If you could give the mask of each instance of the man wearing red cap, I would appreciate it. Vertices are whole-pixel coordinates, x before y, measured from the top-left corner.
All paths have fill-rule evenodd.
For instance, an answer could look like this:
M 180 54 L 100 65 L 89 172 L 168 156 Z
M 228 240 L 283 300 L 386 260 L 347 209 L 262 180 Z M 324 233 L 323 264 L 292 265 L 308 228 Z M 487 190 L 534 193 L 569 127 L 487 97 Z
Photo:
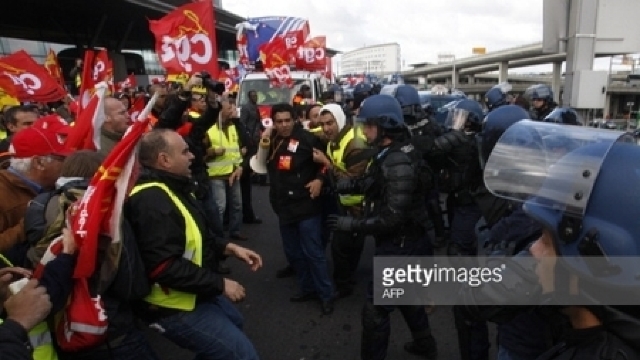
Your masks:
M 30 127 L 15 134 L 11 142 L 10 151 L 13 155 L 8 170 L 0 170 L 0 196 L 3 200 L 0 204 L 0 231 L 0 252 L 3 253 L 24 241 L 25 237 L 23 222 L 28 202 L 41 192 L 53 189 L 60 174 L 61 166 L 63 161 L 69 153 L 64 144 L 69 127 L 64 120 L 55 115 L 51 115 L 39 119 Z

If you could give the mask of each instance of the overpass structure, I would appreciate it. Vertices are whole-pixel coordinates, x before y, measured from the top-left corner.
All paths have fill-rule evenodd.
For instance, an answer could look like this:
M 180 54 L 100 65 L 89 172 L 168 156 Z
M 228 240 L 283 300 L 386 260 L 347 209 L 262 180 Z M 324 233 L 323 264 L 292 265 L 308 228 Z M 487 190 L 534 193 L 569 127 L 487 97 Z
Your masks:
M 568 55 L 564 52 L 553 54 L 544 54 L 542 41 L 481 55 L 458 59 L 451 62 L 440 64 L 429 64 L 425 63 L 415 64 L 413 69 L 402 72 L 406 82 L 429 88 L 435 84 L 444 83 L 453 88 L 459 89 L 469 95 L 482 95 L 492 86 L 502 82 L 508 82 L 512 84 L 514 93 L 522 93 L 528 86 L 539 83 L 546 83 L 552 87 L 556 102 L 560 103 L 564 80 L 562 72 L 562 65 Z M 608 105 L 607 111 L 614 114 L 632 111 L 640 105 L 640 88 L 629 83 L 626 74 L 611 75 L 607 89 Z M 553 70 L 551 74 L 544 76 L 533 76 L 509 74 L 508 70 L 512 68 L 518 68 L 553 63 Z M 606 57 L 618 54 L 601 54 L 597 57 Z M 487 74 L 496 70 L 498 74 Z

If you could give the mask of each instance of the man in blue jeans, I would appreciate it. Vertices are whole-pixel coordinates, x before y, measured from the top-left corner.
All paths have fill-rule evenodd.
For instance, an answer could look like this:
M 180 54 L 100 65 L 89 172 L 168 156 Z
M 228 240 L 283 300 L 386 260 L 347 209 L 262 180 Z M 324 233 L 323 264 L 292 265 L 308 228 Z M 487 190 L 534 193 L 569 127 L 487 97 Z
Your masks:
M 231 359 L 238 360 L 259 360 L 256 350 L 242 330 L 242 316 L 231 303 L 241 301 L 245 296 L 244 287 L 235 281 L 225 278 L 214 272 L 220 258 L 232 255 L 248 263 L 254 271 L 261 267 L 262 261 L 259 255 L 250 250 L 215 237 L 207 223 L 205 212 L 200 203 L 193 195 L 193 181 L 191 177 L 190 164 L 194 157 L 184 139 L 174 131 L 165 129 L 155 129 L 145 135 L 141 141 L 138 156 L 142 169 L 138 180 L 131 192 L 125 207 L 125 216 L 131 224 L 148 278 L 153 283 L 151 293 L 137 306 L 136 314 L 149 323 L 165 337 L 180 346 L 196 353 L 198 360 Z
M 271 112 L 274 127 L 265 129 L 259 146 L 269 149 L 267 157 L 267 168 L 271 184 L 269 196 L 272 208 L 279 218 L 280 230 L 285 254 L 289 263 L 295 270 L 300 290 L 299 294 L 291 298 L 291 302 L 302 302 L 319 298 L 322 302 L 322 313 L 329 316 L 333 311 L 334 290 L 329 273 L 324 244 L 322 238 L 322 202 L 320 194 L 324 180 L 324 167 L 312 161 L 314 152 L 322 151 L 322 146 L 317 137 L 303 129 L 301 125 L 295 121 L 293 105 L 281 103 L 273 106 Z

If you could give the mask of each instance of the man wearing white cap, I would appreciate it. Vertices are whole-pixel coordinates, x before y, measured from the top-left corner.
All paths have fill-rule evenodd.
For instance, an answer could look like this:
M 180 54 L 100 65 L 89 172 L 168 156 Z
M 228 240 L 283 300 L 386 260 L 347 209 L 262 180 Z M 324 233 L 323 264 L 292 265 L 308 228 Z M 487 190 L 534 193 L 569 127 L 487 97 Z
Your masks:
M 328 140 L 327 149 L 328 157 L 320 151 L 314 151 L 314 161 L 323 164 L 329 168 L 334 179 L 347 178 L 358 178 L 363 174 L 374 152 L 367 146 L 365 137 L 361 130 L 346 124 L 346 117 L 340 105 L 335 104 L 327 104 L 320 109 L 319 123 Z M 335 231 L 331 243 L 331 247 L 334 266 L 334 279 L 339 297 L 347 297 L 353 292 L 354 284 L 352 277 L 358 265 L 364 244 L 364 237 L 359 234 Z M 338 207 L 340 211 L 347 212 L 349 216 L 357 217 L 361 215 L 362 209 L 363 195 L 340 195 Z

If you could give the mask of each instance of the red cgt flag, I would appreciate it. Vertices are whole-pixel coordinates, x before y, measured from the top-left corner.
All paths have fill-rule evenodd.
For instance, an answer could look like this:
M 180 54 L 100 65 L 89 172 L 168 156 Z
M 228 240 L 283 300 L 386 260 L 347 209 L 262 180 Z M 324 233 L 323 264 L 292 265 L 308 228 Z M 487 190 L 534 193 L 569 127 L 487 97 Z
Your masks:
M 20 51 L 0 59 L 0 77 L 11 81 L 15 88 L 16 97 L 23 102 L 53 102 L 58 101 L 66 97 L 66 92 L 54 78 L 48 73 L 46 69 L 33 60 L 24 50 Z M 8 83 L 4 80 L 3 83 Z
M 112 82 L 110 78 L 112 75 L 112 64 L 105 49 L 100 50 L 85 50 L 81 83 L 80 96 L 80 102 L 79 102 L 81 110 L 85 108 L 95 92 L 95 86 L 101 82 Z
M 156 52 L 163 67 L 170 73 L 184 73 L 191 74 L 195 72 L 208 71 L 214 78 L 218 76 L 217 48 L 215 30 L 214 8 L 212 1 L 199 1 L 186 4 L 174 10 L 161 19 L 149 21 L 150 31 L 154 34 L 156 41 Z
M 313 72 L 325 72 L 327 67 L 327 62 L 330 61 L 326 55 L 326 36 L 318 36 L 309 40 L 301 46 L 296 49 L 296 68 Z
M 282 87 L 286 86 L 291 87 L 293 86 L 293 80 L 291 76 L 291 72 L 288 59 L 289 51 L 284 39 L 281 37 L 277 37 L 273 40 L 260 46 L 260 55 L 264 68 L 266 74 L 270 81 L 272 86 L 277 86 Z
M 78 245 L 78 258 L 74 273 L 74 278 L 88 278 L 94 273 L 98 248 L 98 234 L 108 234 L 114 243 L 120 241 L 119 231 L 122 207 L 127 193 L 135 181 L 135 166 L 136 158 L 135 149 L 141 137 L 148 129 L 150 118 L 148 117 L 144 120 L 135 122 L 129 129 L 125 135 L 109 154 L 98 171 L 92 179 L 82 199 L 74 204 L 73 210 L 69 217 L 72 232 Z

